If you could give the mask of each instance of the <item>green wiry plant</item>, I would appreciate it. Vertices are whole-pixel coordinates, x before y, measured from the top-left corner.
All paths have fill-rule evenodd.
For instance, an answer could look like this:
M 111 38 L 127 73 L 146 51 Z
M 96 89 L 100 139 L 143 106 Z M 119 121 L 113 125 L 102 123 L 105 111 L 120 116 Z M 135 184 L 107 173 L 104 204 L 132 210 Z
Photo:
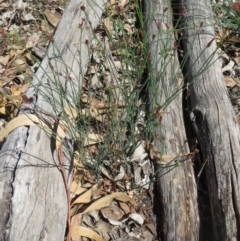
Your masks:
M 225 1 L 221 4 L 217 3 L 213 4 L 213 9 L 216 15 L 215 18 L 216 22 L 216 26 L 219 28 L 227 28 L 237 32 L 239 31 L 240 23 L 240 2 L 234 2 L 230 0 L 229 1 Z

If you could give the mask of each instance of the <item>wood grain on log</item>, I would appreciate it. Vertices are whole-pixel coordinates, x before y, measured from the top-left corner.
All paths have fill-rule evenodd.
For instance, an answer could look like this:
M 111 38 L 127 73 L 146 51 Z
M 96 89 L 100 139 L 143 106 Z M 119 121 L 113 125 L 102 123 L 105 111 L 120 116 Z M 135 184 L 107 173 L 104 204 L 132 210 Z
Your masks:
M 18 128 L 9 135 L 1 150 L 0 161 L 0 213 L 4 215 L 0 217 L 0 240 L 23 241 L 47 240 L 52 241 L 64 239 L 66 225 L 67 207 L 66 192 L 62 176 L 57 167 L 58 162 L 53 147 L 53 142 L 47 133 L 43 130 L 35 126 Z M 36 113 L 40 110 L 45 113 L 49 113 L 54 116 L 59 116 L 64 105 L 68 104 L 74 107 L 80 91 L 83 78 L 89 59 L 89 45 L 86 44 L 86 40 L 90 44 L 93 37 L 92 31 L 98 24 L 104 8 L 105 0 L 100 0 L 94 5 L 94 1 L 72 0 L 68 4 L 56 31 L 52 42 L 49 47 L 46 55 L 37 73 L 32 82 L 33 86 L 27 91 L 27 96 L 35 98 L 35 104 L 28 107 L 35 109 Z M 66 168 L 69 174 L 71 170 L 71 157 L 65 148 L 66 162 Z M 85 9 L 80 7 L 85 5 Z M 21 114 L 25 114 L 23 109 Z
M 208 160 L 205 166 L 209 194 L 211 206 L 212 219 L 214 235 L 214 240 L 218 241 L 225 240 L 240 240 L 240 179 L 239 175 L 240 171 L 240 136 L 239 129 L 232 106 L 228 97 L 216 49 L 213 15 L 209 1 L 205 0 L 194 1 L 190 0 L 179 1 L 180 4 L 179 9 L 183 13 L 182 18 L 183 44 L 184 52 L 188 54 L 188 58 L 185 64 L 186 73 L 186 80 L 192 84 L 190 88 L 191 92 L 192 111 L 195 116 L 195 123 L 200 137 L 199 140 L 204 160 Z
M 154 113 L 154 107 L 161 105 L 165 105 L 164 109 L 159 110 L 164 112 L 160 126 L 154 134 L 154 148 L 162 155 L 166 155 L 177 156 L 182 153 L 189 153 L 188 144 L 185 143 L 186 139 L 186 135 L 184 127 L 182 105 L 182 89 L 183 80 L 177 56 L 176 47 L 174 50 L 174 35 L 172 25 L 171 6 L 167 0 L 163 1 L 145 0 L 146 14 L 146 26 L 151 54 L 151 80 L 149 88 L 150 113 Z M 157 186 L 159 201 L 156 205 L 161 207 L 161 240 L 198 240 L 199 226 L 199 220 L 197 202 L 197 193 L 195 179 L 193 170 L 191 160 L 186 160 L 176 167 L 174 162 L 158 166 Z

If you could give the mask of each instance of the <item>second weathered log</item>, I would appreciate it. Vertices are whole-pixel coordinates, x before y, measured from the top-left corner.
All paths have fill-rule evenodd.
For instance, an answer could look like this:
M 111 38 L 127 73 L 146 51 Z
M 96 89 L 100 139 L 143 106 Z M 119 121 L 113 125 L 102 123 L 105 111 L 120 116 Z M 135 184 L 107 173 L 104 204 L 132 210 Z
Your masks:
M 160 207 L 160 235 L 162 240 L 198 240 L 199 234 L 199 220 L 197 202 L 197 194 L 194 174 L 190 157 L 184 161 L 183 155 L 189 153 L 188 145 L 186 142 L 186 134 L 184 128 L 182 105 L 182 93 L 183 81 L 177 55 L 177 50 L 174 46 L 174 32 L 172 26 L 171 4 L 167 1 L 161 1 L 149 0 L 145 1 L 146 13 L 146 29 L 150 46 L 151 58 L 149 93 L 149 99 L 150 113 L 156 117 L 156 122 L 159 126 L 154 133 L 154 142 L 153 151 L 159 158 L 160 163 L 157 167 L 157 188 L 158 194 L 156 206 Z M 170 156 L 173 158 L 171 162 L 164 157 Z
M 228 97 L 226 87 L 224 82 L 220 64 L 216 50 L 217 48 L 215 38 L 213 14 L 211 8 L 210 1 L 204 0 L 194 1 L 192 0 L 180 1 L 179 13 L 181 13 L 182 23 L 181 28 L 183 32 L 182 40 L 184 53 L 188 56 L 185 66 L 185 76 L 191 92 L 190 98 L 192 107 L 191 118 L 203 155 L 203 162 L 206 162 L 205 168 L 207 179 L 207 185 L 210 199 L 212 219 L 213 226 L 214 240 L 219 241 L 232 240 L 240 240 L 240 179 L 239 175 L 240 171 L 240 133 L 232 106 Z

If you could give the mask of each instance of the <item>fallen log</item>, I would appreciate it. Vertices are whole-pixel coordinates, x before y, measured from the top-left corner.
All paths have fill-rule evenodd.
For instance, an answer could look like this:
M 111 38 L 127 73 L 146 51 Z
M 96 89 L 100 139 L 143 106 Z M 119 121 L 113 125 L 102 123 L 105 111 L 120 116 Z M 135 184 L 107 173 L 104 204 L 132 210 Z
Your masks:
M 65 236 L 67 215 L 68 210 L 67 197 L 62 174 L 58 169 L 59 165 L 51 134 L 36 126 L 20 127 L 13 131 L 8 137 L 1 148 L 0 163 L 0 240 L 19 240 L 23 241 L 28 240 L 63 240 Z M 93 30 L 99 22 L 106 0 L 99 0 L 96 5 L 93 1 L 74 0 L 69 2 L 60 22 L 53 37 L 49 39 L 51 42 L 46 55 L 41 64 L 32 82 L 32 86 L 27 93 L 27 97 L 34 99 L 33 103 L 27 105 L 21 110 L 21 114 L 26 114 L 30 108 L 33 113 L 45 118 L 47 113 L 51 116 L 59 117 L 65 105 L 70 105 L 74 108 L 78 98 L 84 74 L 86 70 L 89 59 L 90 49 L 89 45 L 93 37 Z M 65 149 L 65 166 L 68 177 L 70 177 L 72 164 L 71 147 Z
M 157 201 L 156 206 L 160 206 L 160 225 L 159 227 L 161 240 L 199 240 L 199 221 L 197 199 L 197 192 L 194 174 L 191 161 L 192 154 L 188 155 L 189 151 L 184 125 L 183 117 L 182 96 L 183 79 L 181 74 L 181 70 L 178 59 L 176 45 L 174 48 L 174 33 L 172 21 L 171 6 L 168 1 L 161 1 L 149 0 L 145 2 L 147 36 L 150 48 L 151 58 L 149 93 L 149 104 L 150 108 L 149 112 L 156 118 L 156 123 L 159 126 L 154 133 L 154 145 L 150 151 L 152 158 L 158 162 L 157 167 Z
M 194 1 L 190 0 L 179 1 L 179 11 L 182 20 L 181 22 L 183 51 L 188 57 L 185 63 L 185 78 L 190 90 L 190 94 L 191 106 L 188 107 L 191 112 L 191 121 L 202 152 L 202 166 L 205 162 L 205 167 L 202 176 L 206 174 L 208 194 L 210 199 L 214 240 L 240 240 L 240 179 L 239 175 L 240 171 L 240 134 L 239 129 L 232 106 L 228 97 L 227 92 L 222 73 L 216 45 L 214 27 L 213 15 L 209 1 L 205 0 Z

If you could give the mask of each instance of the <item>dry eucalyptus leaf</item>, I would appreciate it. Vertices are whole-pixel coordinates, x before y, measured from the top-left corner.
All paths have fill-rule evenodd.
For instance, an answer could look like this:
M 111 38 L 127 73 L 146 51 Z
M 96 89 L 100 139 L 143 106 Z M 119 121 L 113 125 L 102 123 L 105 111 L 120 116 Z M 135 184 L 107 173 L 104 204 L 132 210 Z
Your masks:
M 11 120 L 5 127 L 0 130 L 0 140 L 1 140 L 5 137 L 11 132 L 18 127 L 22 126 L 35 125 L 39 125 L 42 127 L 40 128 L 45 128 L 45 130 L 49 130 L 48 126 L 36 116 L 31 114 L 27 114 L 25 115 L 21 115 Z
M 133 33 L 131 25 L 127 24 L 126 25 L 125 23 L 124 28 L 131 36 Z
M 99 221 L 100 220 L 99 216 L 99 212 L 97 211 L 91 211 L 93 212 L 89 212 L 89 216 L 90 216 L 94 219 L 95 223 Z
M 52 34 L 53 33 L 53 29 L 52 28 L 46 21 L 42 20 L 41 23 L 41 30 L 43 33 Z
M 227 87 L 232 87 L 236 85 L 236 83 L 231 76 L 225 76 L 224 74 L 224 80 Z
M 19 58 L 15 60 L 14 59 L 13 65 L 16 69 L 16 73 L 21 73 L 25 72 L 25 71 L 28 67 L 25 61 L 20 58 Z
M 32 54 L 28 52 L 29 53 L 24 54 L 26 55 L 24 56 L 28 63 L 30 63 L 30 65 L 33 65 L 35 61 Z
M 86 192 L 81 195 L 74 201 L 72 205 L 77 204 L 87 203 L 91 202 L 92 198 L 92 195 L 97 191 L 98 185 L 99 184 L 95 184 L 93 187 Z M 85 213 L 84 211 L 83 213 Z
M 102 236 L 105 241 L 111 240 L 110 239 L 109 232 L 110 232 L 112 228 L 110 224 L 109 223 L 104 221 L 101 219 L 96 223 L 95 227 L 96 226 L 94 229 L 94 231 L 96 231 Z
M 123 9 L 129 2 L 129 0 L 121 0 L 121 4 L 120 2 L 119 7 Z
M 104 241 L 100 235 L 95 232 L 91 229 L 85 227 L 79 226 L 71 226 L 70 229 L 70 235 L 73 237 L 77 236 L 81 236 L 86 237 L 92 239 L 96 241 Z
M 81 223 L 85 224 L 88 228 L 89 227 L 93 228 L 94 224 L 92 219 L 91 218 L 88 214 L 86 214 L 82 216 L 82 218 Z
M 119 71 L 123 68 L 122 67 L 121 61 L 114 61 L 114 64 L 118 72 Z
M 0 56 L 0 64 L 2 64 L 4 66 L 7 64 L 10 58 L 10 56 L 8 55 L 4 56 Z
M 82 170 L 86 167 L 85 166 L 81 160 L 79 160 L 79 152 L 75 151 L 77 152 L 74 152 L 74 168 L 76 168 L 78 170 Z
M 1 107 L 0 110 L 0 114 L 5 115 L 6 113 L 6 108 L 5 107 Z M 0 138 L 0 140 L 1 140 L 1 139 Z
M 239 67 L 240 65 L 240 57 L 235 57 L 234 60 Z
M 68 130 L 68 126 L 66 122 L 61 120 L 58 125 L 57 127 L 57 131 L 56 146 L 56 150 L 59 150 L 62 144 L 62 140 L 66 137 L 66 134 Z
M 115 5 L 118 3 L 118 0 L 109 0 L 107 3 L 107 7 L 106 5 L 107 9 L 114 7 L 112 6 Z
M 50 24 L 54 27 L 56 27 L 57 26 L 59 21 L 61 17 L 61 14 L 59 12 L 55 11 L 54 13 L 48 9 L 47 8 L 44 12 L 45 15 Z
M 129 204 L 127 204 L 123 202 L 119 202 L 119 205 L 120 207 L 124 212 L 126 214 L 130 213 L 130 209 L 128 205 Z
M 2 10 L 6 9 L 10 7 L 10 4 L 6 2 L 2 2 L 6 0 L 1 0 L 0 3 L 0 10 Z
M 104 19 L 104 24 L 107 30 L 111 37 L 112 35 L 112 23 L 109 17 L 108 17 Z
M 86 191 L 86 188 L 83 188 L 78 185 L 80 184 L 77 184 L 74 180 L 71 184 L 70 188 L 70 192 L 76 194 L 76 195 L 80 195 L 82 193 Z
M 96 210 L 100 210 L 101 208 L 109 206 L 113 199 L 115 199 L 124 202 L 129 202 L 133 205 L 135 206 L 137 204 L 126 194 L 121 192 L 117 192 L 112 194 L 111 194 L 101 198 L 96 201 L 89 206 L 83 213 L 83 214 L 88 212 Z
M 123 217 L 124 213 L 123 212 L 119 207 L 115 206 L 110 206 L 105 208 L 104 208 L 100 211 L 104 218 L 108 220 L 111 224 L 116 225 L 120 225 L 123 223 L 118 221 Z M 115 222 L 116 221 L 118 222 Z
M 118 175 L 114 178 L 114 181 L 117 181 L 122 179 L 125 175 L 125 171 L 123 167 L 121 166 L 120 165 L 120 170 Z
M 24 84 L 23 86 L 19 86 L 13 85 L 11 87 L 11 91 L 14 96 L 19 96 L 25 92 L 29 87 L 29 83 Z
M 41 31 L 38 31 L 38 33 L 32 33 L 34 34 L 30 36 L 28 41 L 26 45 L 27 50 L 28 49 L 33 47 L 37 45 L 39 41 L 40 37 L 42 33 Z
M 91 79 L 91 87 L 94 88 L 103 88 L 103 84 L 102 86 L 101 80 L 100 82 L 99 79 L 98 74 L 94 74 L 92 78 Z
M 103 141 L 103 137 L 97 134 L 95 134 L 89 133 L 88 135 L 87 133 L 87 138 L 85 138 L 84 142 L 84 146 L 87 146 L 102 142 Z

